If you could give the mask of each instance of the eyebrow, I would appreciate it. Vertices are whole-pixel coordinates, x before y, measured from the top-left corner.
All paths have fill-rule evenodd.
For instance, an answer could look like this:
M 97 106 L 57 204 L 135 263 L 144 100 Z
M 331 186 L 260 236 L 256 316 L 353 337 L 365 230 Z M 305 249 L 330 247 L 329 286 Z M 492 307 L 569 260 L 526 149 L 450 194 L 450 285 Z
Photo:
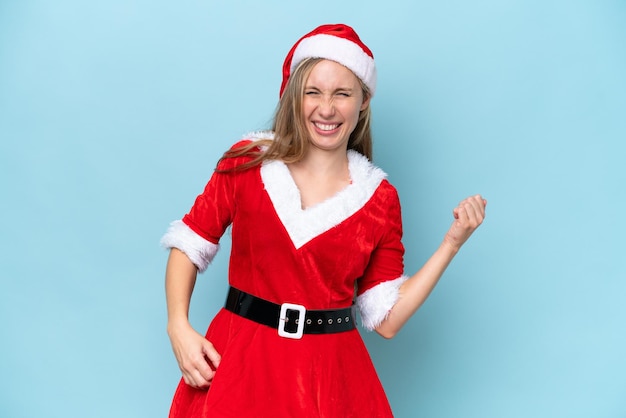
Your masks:
M 343 87 L 338 87 L 340 88 L 336 88 L 333 92 L 339 92 L 339 91 L 352 93 L 354 90 L 353 88 Z M 320 88 L 314 85 L 305 85 L 305 90 L 308 89 L 322 90 Z

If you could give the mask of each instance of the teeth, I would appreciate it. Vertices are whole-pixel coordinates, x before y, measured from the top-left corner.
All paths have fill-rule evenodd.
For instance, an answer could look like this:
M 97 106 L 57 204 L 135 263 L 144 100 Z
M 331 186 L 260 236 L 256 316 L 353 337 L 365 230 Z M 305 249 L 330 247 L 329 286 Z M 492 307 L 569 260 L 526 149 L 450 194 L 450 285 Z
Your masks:
M 330 125 L 326 124 L 322 124 L 316 123 L 315 125 L 320 129 L 326 131 L 330 131 L 337 128 L 340 125 L 336 124 Z

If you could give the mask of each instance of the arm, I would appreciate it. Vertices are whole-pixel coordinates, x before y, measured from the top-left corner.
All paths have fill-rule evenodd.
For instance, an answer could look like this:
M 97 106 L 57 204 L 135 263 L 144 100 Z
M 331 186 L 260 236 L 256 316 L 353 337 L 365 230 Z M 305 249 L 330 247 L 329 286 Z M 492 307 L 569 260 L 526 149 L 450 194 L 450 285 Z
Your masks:
M 193 329 L 189 323 L 188 316 L 190 302 L 197 275 L 197 268 L 189 259 L 186 254 L 176 248 L 172 248 L 169 257 L 166 270 L 166 283 L 165 281 L 168 318 L 167 331 L 177 360 L 185 382 L 192 387 L 201 388 L 208 387 L 220 362 L 220 356 L 211 343 Z
M 448 266 L 461 247 L 482 222 L 485 216 L 485 207 L 487 202 L 481 196 L 477 195 L 465 199 L 453 212 L 455 219 L 452 225 L 446 234 L 440 246 L 420 270 L 402 284 L 399 290 L 399 297 L 386 318 L 375 330 L 384 338 L 392 338 L 425 301 L 432 291 Z

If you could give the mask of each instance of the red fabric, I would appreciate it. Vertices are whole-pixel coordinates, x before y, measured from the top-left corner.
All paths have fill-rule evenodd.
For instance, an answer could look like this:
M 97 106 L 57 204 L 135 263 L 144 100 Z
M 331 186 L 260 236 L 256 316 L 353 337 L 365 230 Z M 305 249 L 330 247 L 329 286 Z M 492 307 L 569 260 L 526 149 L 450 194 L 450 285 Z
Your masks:
M 242 172 L 227 174 L 216 173 L 183 221 L 204 238 L 215 242 L 232 221 L 232 247 L 229 271 L 229 284 L 244 291 L 277 303 L 290 302 L 304 305 L 309 309 L 325 309 L 346 307 L 352 305 L 357 279 L 360 293 L 382 282 L 400 277 L 403 273 L 400 210 L 396 190 L 384 179 L 372 197 L 357 213 L 296 249 L 276 213 L 272 203 L 262 184 L 259 167 Z M 331 418 L 392 416 L 385 394 L 358 331 L 321 335 L 305 335 L 300 341 L 280 338 L 276 330 L 253 322 L 221 309 L 211 324 L 206 336 L 222 355 L 222 360 L 209 391 L 192 389 L 181 380 L 173 401 L 170 417 L 318 417 Z M 223 164 L 239 163 L 231 160 Z

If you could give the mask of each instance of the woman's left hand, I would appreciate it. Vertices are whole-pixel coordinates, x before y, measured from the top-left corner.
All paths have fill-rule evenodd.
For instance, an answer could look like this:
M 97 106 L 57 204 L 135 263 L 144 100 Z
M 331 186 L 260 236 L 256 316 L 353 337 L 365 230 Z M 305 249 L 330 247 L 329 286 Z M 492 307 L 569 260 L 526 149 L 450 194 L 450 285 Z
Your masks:
M 463 200 L 453 211 L 453 215 L 455 219 L 445 236 L 444 241 L 448 244 L 457 252 L 483 221 L 485 217 L 485 209 L 488 202 L 479 195 L 474 195 Z

